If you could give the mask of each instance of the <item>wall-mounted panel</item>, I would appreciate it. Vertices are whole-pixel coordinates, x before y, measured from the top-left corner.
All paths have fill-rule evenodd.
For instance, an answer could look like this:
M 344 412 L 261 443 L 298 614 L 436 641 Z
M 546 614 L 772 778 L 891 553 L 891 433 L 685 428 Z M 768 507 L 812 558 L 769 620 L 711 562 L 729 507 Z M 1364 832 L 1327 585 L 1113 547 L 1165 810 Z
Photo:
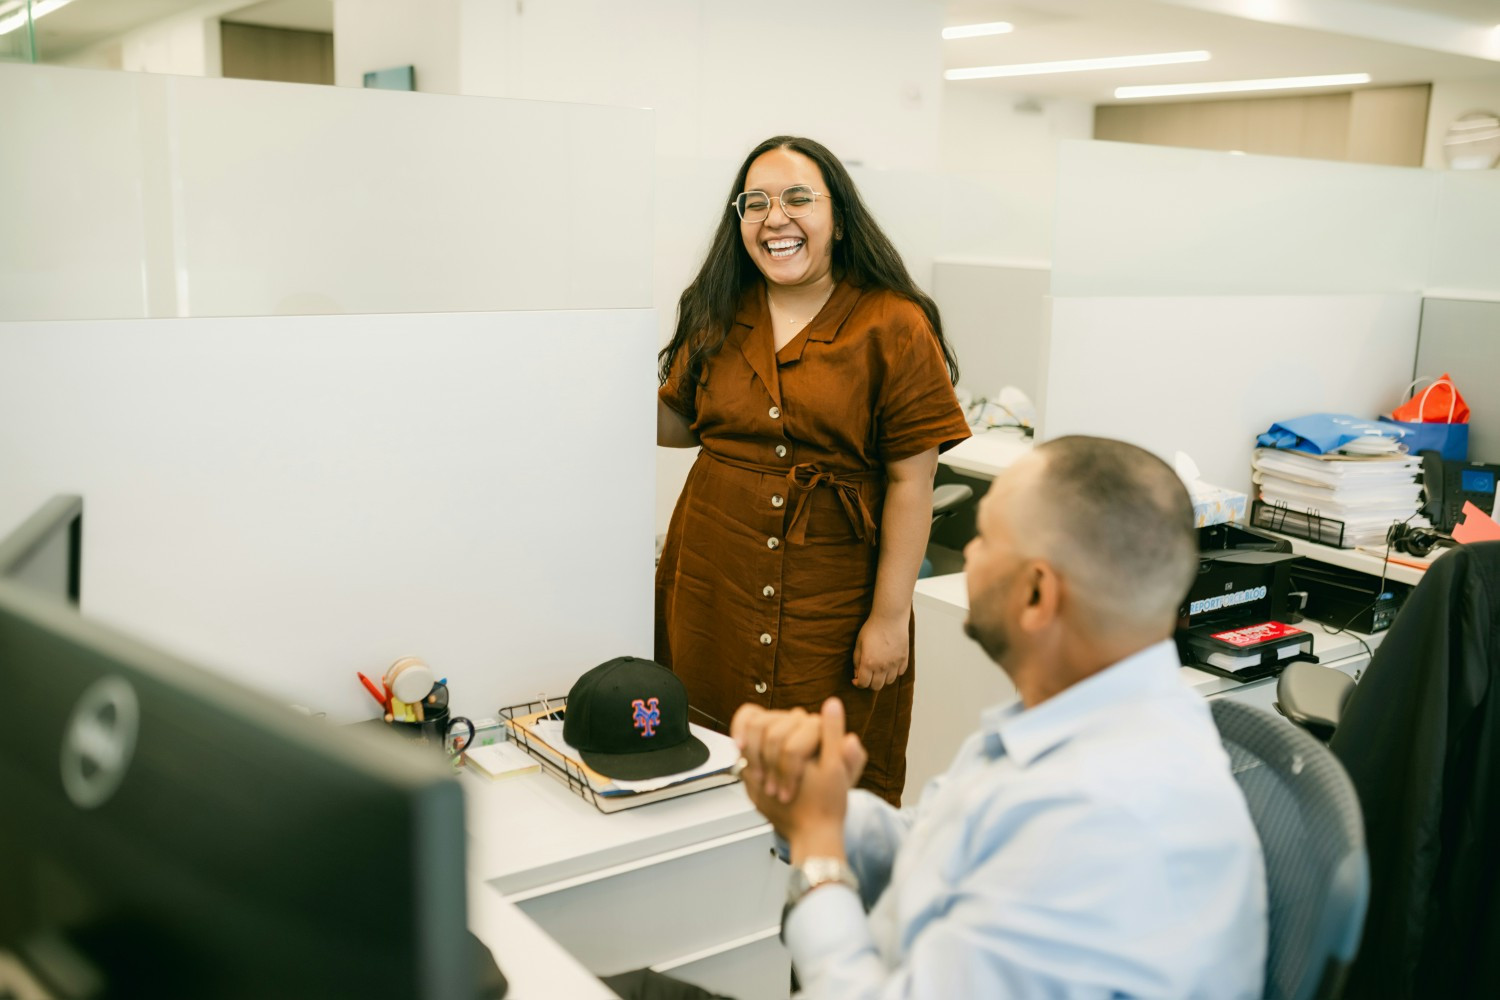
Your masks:
M 345 720 L 374 716 L 376 707 L 355 681 L 355 670 L 375 675 L 401 655 L 420 655 L 451 681 L 457 709 L 491 715 L 500 705 L 565 691 L 582 671 L 618 654 L 651 655 L 654 406 L 648 391 L 657 328 L 651 310 L 195 319 L 0 324 L 0 533 L 55 493 L 78 492 L 85 501 L 83 610 L 274 694 Z

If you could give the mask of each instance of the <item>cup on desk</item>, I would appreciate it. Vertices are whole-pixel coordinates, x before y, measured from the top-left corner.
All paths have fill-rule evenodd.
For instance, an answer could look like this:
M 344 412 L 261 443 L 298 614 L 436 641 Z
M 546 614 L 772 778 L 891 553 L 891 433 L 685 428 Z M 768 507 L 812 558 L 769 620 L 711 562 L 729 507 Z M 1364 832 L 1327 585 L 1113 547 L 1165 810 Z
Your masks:
M 392 729 L 411 741 L 435 746 L 438 750 L 446 752 L 450 747 L 461 749 L 472 745 L 475 735 L 475 725 L 467 717 L 451 716 L 448 707 L 427 710 L 424 720 L 412 722 L 397 720 L 388 723 Z

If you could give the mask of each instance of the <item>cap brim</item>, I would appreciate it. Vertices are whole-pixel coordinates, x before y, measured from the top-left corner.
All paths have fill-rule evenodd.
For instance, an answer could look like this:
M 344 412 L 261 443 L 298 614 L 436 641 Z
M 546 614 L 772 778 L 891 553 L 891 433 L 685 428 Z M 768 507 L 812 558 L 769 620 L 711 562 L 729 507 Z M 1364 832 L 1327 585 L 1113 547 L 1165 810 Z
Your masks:
M 692 770 L 707 761 L 710 753 L 709 748 L 698 737 L 690 735 L 686 741 L 671 747 L 636 753 L 607 753 L 580 751 L 580 756 L 590 768 L 609 778 L 623 780 L 643 780 L 664 777 Z

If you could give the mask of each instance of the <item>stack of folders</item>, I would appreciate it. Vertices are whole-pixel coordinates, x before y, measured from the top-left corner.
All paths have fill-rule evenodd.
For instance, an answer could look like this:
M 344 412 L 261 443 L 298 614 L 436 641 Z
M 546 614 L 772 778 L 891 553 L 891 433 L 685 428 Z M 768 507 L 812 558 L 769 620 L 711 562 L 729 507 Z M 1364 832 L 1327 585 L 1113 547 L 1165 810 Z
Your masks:
M 550 711 L 543 711 L 506 720 L 516 743 L 547 765 L 546 770 L 578 791 L 602 812 L 610 813 L 731 783 L 739 780 L 732 770 L 740 755 L 734 739 L 692 723 L 690 729 L 710 750 L 709 758 L 697 768 L 653 779 L 630 781 L 609 778 L 587 767 L 579 752 L 563 739 L 565 707 Z
M 1263 502 L 1285 511 L 1290 519 L 1334 519 L 1343 524 L 1342 547 L 1383 545 L 1392 523 L 1404 522 L 1411 527 L 1429 527 L 1427 519 L 1416 513 L 1422 504 L 1422 486 L 1416 481 L 1421 469 L 1421 458 L 1398 451 L 1370 454 L 1314 454 L 1292 450 L 1260 448 L 1253 451 L 1252 476 Z

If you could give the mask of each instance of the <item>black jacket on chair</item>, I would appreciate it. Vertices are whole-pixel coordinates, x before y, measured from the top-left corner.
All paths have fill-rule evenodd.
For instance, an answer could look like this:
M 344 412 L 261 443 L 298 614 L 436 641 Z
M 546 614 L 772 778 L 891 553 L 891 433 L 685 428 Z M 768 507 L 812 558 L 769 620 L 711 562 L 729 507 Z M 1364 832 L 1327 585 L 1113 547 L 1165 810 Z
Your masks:
M 1331 745 L 1350 775 L 1362 803 L 1371 868 L 1371 897 L 1362 943 L 1346 987 L 1345 997 L 1500 997 L 1500 692 L 1495 679 L 1500 666 L 1500 541 L 1459 547 L 1433 563 L 1407 601 L 1346 706 Z

